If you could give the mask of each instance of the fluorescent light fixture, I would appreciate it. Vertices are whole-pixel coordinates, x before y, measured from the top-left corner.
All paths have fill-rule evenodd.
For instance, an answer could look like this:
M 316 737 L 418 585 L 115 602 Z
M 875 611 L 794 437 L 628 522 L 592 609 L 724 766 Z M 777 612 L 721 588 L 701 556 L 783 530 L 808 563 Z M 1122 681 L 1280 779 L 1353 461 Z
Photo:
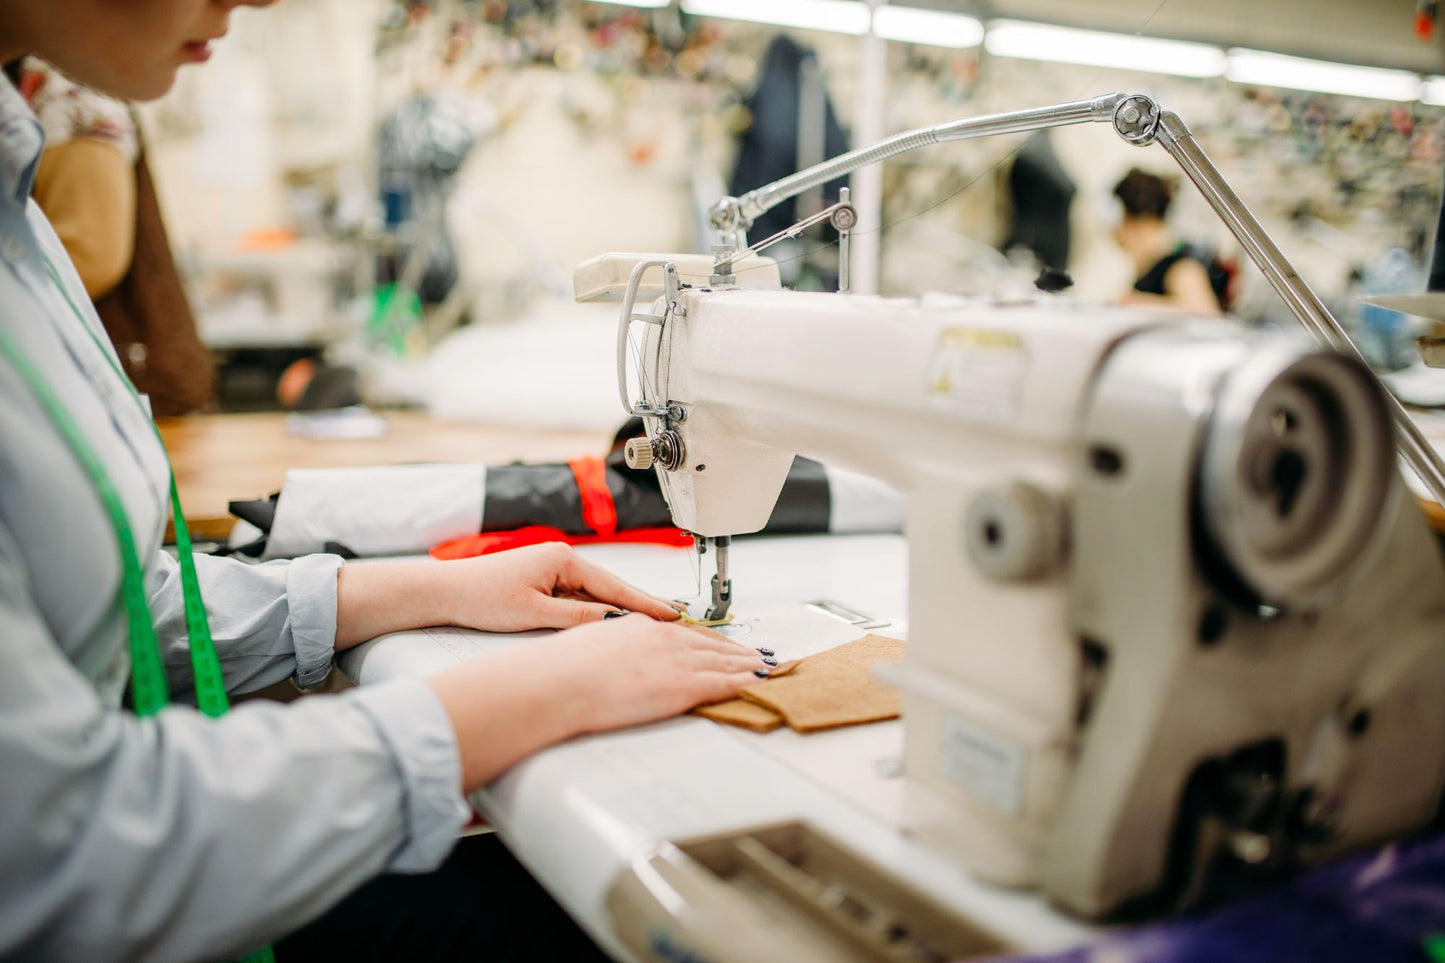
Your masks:
M 1205 44 L 1085 30 L 1019 21 L 1000 20 L 989 22 L 984 44 L 988 52 L 994 56 L 1049 61 L 1193 77 L 1217 77 L 1225 72 L 1225 54 L 1220 48 Z
M 1226 76 L 1231 82 L 1396 101 L 1412 101 L 1421 96 L 1421 81 L 1419 76 L 1409 71 L 1367 67 L 1313 60 L 1254 50 L 1237 48 L 1229 50 Z
M 984 32 L 982 23 L 977 19 L 962 15 L 910 7 L 883 5 L 875 9 L 873 15 L 873 32 L 883 39 L 898 42 L 956 48 L 966 48 L 976 46 L 983 40 Z
M 1439 76 L 1430 76 L 1425 79 L 1422 85 L 1420 99 L 1423 103 L 1440 106 L 1445 106 L 1445 77 Z
M 835 32 L 860 36 L 870 32 L 870 12 L 868 6 L 858 0 L 682 0 L 681 8 L 685 13 L 700 16 L 739 20 L 789 27 Z
M 669 5 L 672 0 L 591 0 L 591 2 L 642 8 L 663 8 Z

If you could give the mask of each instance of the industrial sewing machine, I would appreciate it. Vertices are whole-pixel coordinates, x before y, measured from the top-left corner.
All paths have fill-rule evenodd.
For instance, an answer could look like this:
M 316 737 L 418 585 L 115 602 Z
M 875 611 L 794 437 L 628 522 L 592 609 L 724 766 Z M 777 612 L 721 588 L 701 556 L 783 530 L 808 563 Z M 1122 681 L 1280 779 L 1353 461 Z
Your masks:
M 907 494 L 909 644 L 907 661 L 887 677 L 904 692 L 906 830 L 995 884 L 1041 888 L 1052 901 L 1083 917 L 1188 906 L 1252 877 L 1310 863 L 1428 825 L 1437 813 L 1445 770 L 1445 577 L 1439 549 L 1396 471 L 1395 440 L 1442 504 L 1445 480 L 1437 458 L 1173 114 L 1144 97 L 1115 94 L 1076 104 L 980 118 L 903 134 L 714 207 L 714 224 L 732 239 L 711 257 L 610 255 L 578 268 L 578 297 L 624 293 L 617 355 L 623 402 L 648 428 L 627 450 L 633 465 L 655 467 L 675 520 L 716 563 L 709 618 L 746 606 L 749 586 L 731 584 L 729 539 L 764 526 L 795 453 L 874 475 Z M 863 165 L 930 142 L 1090 121 L 1109 123 L 1126 141 L 1163 144 L 1198 186 L 1323 348 L 1293 337 L 1054 299 L 887 298 L 847 294 L 847 233 L 856 223 L 847 197 L 819 214 L 841 230 L 840 294 L 781 291 L 774 266 L 743 238 L 751 218 L 784 199 Z M 686 856 L 676 852 L 632 869 L 618 892 L 642 889 L 666 904 Z M 732 959 L 727 946 L 653 937 L 629 942 L 650 959 Z M 635 393 L 625 372 L 632 350 L 638 367 Z

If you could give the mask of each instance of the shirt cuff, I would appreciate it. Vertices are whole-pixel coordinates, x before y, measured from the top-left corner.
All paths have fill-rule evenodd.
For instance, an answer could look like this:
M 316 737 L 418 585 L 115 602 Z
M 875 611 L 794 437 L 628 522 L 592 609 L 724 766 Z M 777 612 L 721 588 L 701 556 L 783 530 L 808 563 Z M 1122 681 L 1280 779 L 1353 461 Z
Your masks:
M 342 560 L 339 556 L 319 554 L 297 558 L 288 564 L 286 587 L 290 628 L 295 650 L 296 672 L 293 677 L 296 685 L 302 689 L 316 686 L 326 677 L 335 654 L 335 641 L 337 618 L 337 579 Z
M 417 873 L 430 871 L 438 866 L 455 845 L 459 833 L 471 817 L 471 810 L 461 794 L 461 765 L 455 731 L 438 697 L 418 679 L 401 679 L 385 684 L 357 689 L 351 696 L 374 724 L 392 753 L 403 791 L 403 840 L 386 867 L 387 872 Z

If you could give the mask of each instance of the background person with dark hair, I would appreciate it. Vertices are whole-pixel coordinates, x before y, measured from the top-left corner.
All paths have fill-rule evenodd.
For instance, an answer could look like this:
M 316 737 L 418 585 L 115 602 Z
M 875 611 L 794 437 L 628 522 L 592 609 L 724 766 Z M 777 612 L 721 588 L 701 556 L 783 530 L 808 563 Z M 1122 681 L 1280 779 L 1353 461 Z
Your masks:
M 1211 276 L 1211 258 L 1207 253 L 1174 238 L 1166 222 L 1166 217 L 1177 186 L 1177 181 L 1160 177 L 1133 167 L 1115 186 L 1113 192 L 1123 205 L 1123 217 L 1114 234 L 1115 241 L 1134 263 L 1136 282 L 1124 298 L 1123 302 L 1145 306 L 1162 306 L 1200 315 L 1220 315 L 1225 307 L 1224 294 L 1227 277 Z

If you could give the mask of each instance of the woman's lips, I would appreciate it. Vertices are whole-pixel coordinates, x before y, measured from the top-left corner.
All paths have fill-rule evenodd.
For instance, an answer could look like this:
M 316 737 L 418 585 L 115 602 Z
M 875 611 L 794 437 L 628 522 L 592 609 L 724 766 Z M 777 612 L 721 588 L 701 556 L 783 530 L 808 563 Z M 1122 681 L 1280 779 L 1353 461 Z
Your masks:
M 182 49 L 183 55 L 187 60 L 199 63 L 209 60 L 212 54 L 212 41 L 207 40 L 203 41 L 196 41 L 185 43 Z

